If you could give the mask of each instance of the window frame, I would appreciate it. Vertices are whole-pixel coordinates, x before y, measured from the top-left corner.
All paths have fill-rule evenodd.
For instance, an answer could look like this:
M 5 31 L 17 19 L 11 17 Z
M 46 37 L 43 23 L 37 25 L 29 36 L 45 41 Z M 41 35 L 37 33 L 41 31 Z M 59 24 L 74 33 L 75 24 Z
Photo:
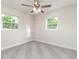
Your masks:
M 59 21 L 57 20 L 60 18 L 56 17 L 48 17 L 45 21 L 45 27 L 46 31 L 50 31 L 57 30 L 59 25 Z M 56 19 L 58 23 L 57 22 L 57 27 L 54 29 L 52 29 L 54 28 L 50 29 L 46 26 L 48 26 L 48 19 L 51 18 L 58 18 Z
M 1 16 L 1 29 L 4 30 L 18 30 L 18 26 L 19 28 L 18 24 L 18 17 L 17 16 L 9 15 L 11 14 L 2 13 Z M 7 16 L 16 17 L 17 19 L 15 19 L 16 23 L 15 21 L 14 23 L 17 24 L 17 28 L 4 28 L 3 25 L 4 21 L 2 20 L 2 14 L 3 14 Z M 13 23 L 13 22 L 4 22 L 7 23 Z

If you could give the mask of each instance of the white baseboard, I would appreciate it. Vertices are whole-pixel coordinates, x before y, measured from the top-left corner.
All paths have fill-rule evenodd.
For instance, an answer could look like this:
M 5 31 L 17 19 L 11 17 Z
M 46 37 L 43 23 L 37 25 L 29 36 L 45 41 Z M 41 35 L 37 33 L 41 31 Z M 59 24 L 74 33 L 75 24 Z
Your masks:
M 41 40 L 37 40 L 33 39 L 33 40 L 38 41 L 44 43 L 51 45 L 57 46 L 58 47 L 65 48 L 70 50 L 77 51 L 77 49 L 75 48 L 70 47 L 63 45 L 58 44 L 45 41 Z
M 77 49 L 75 48 L 73 48 L 66 46 L 58 44 L 45 41 L 41 40 L 31 39 L 32 40 L 21 42 L 17 43 L 13 45 L 8 46 L 1 49 L 1 51 L 8 49 L 13 47 L 18 46 L 31 41 L 38 41 L 44 43 L 49 44 L 60 47 L 72 50 L 77 51 Z
M 33 40 L 30 40 L 21 42 L 11 45 L 10 45 L 6 47 L 1 48 L 1 51 L 14 47 L 21 45 L 28 42 L 32 41 Z

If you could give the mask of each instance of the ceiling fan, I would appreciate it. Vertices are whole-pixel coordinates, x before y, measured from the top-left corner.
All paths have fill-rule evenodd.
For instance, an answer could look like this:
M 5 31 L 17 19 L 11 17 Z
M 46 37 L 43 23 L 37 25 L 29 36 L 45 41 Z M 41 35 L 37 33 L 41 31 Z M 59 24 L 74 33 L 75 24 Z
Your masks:
M 50 4 L 48 5 L 40 5 L 40 1 L 38 0 L 34 0 L 34 1 L 33 5 L 21 4 L 23 6 L 32 7 L 33 9 L 29 12 L 33 13 L 33 12 L 37 13 L 41 13 L 39 12 L 43 13 L 45 12 L 41 9 L 43 8 L 47 8 L 52 6 Z

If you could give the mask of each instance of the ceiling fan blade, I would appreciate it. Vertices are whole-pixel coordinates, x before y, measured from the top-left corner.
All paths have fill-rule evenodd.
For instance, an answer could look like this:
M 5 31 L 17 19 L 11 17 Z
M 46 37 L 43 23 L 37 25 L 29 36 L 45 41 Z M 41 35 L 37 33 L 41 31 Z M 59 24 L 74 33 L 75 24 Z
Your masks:
M 44 13 L 43 9 L 42 11 L 41 9 L 41 13 Z
M 43 8 L 47 8 L 52 6 L 50 5 L 45 5 L 41 6 Z
M 29 11 L 32 13 L 33 13 L 33 10 Z
M 22 4 L 21 3 L 22 6 L 33 7 L 32 5 Z

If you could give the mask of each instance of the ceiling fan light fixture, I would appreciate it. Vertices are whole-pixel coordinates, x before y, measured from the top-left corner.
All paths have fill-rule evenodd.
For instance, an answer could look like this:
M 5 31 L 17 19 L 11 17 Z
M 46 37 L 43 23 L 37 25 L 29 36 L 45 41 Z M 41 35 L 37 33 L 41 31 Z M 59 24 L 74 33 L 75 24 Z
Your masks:
M 38 8 L 38 11 L 41 12 L 41 8 Z
M 36 9 L 35 13 L 39 13 Z
M 36 11 L 36 8 L 34 6 L 33 11 Z
M 51 7 L 51 4 L 43 5 L 41 5 L 39 0 L 34 0 L 34 1 L 33 5 L 24 4 L 20 4 L 23 6 L 32 7 L 33 9 L 29 12 L 34 13 L 32 12 L 39 13 L 44 13 L 44 9 L 43 11 L 42 8 L 46 8 Z
M 34 6 L 33 10 L 36 14 L 37 13 L 39 12 Z

